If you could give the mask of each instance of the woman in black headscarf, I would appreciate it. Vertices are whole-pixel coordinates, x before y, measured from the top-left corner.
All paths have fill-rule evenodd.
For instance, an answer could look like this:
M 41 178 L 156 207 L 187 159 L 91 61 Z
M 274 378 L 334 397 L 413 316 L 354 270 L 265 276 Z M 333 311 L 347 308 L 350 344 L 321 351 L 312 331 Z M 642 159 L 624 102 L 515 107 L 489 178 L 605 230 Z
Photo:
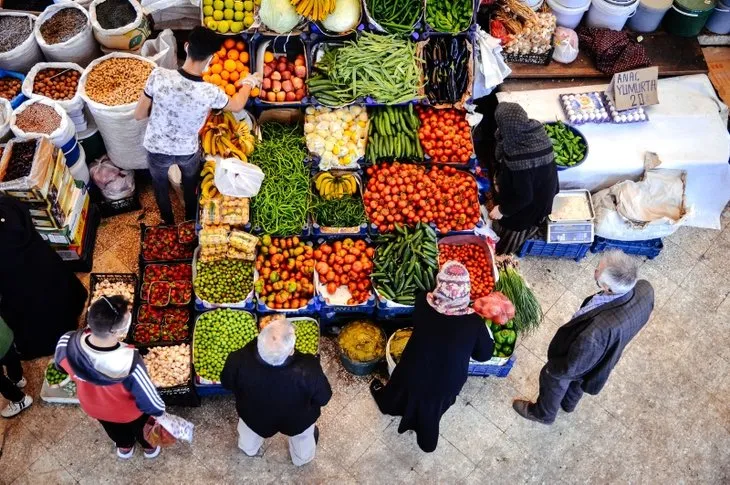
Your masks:
M 500 103 L 495 110 L 495 120 L 497 124 L 495 157 L 497 162 L 496 177 L 496 205 L 489 214 L 491 219 L 499 221 L 493 226 L 500 238 L 496 248 L 497 254 L 509 254 L 519 251 L 524 242 L 535 235 L 546 218 L 551 213 L 553 199 L 558 191 L 558 179 L 552 144 L 543 126 L 540 122 L 528 118 L 527 114 L 521 106 L 515 103 Z
M 53 354 L 56 344 L 63 333 L 78 328 L 78 319 L 83 309 L 87 295 L 86 289 L 51 247 L 41 237 L 35 229 L 26 205 L 11 197 L 0 196 L 0 314 L 14 332 L 16 346 L 23 360 Z

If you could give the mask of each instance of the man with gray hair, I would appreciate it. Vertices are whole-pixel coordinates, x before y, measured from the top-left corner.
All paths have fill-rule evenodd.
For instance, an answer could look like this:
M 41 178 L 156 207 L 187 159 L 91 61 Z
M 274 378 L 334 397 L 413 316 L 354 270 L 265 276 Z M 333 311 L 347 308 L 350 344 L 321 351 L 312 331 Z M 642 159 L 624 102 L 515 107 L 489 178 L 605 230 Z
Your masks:
M 328 403 L 332 395 L 331 388 L 316 356 L 301 354 L 295 350 L 296 335 L 293 325 L 284 318 L 274 320 L 262 329 L 258 337 L 241 349 L 229 354 L 221 375 L 222 386 L 234 393 L 239 417 L 238 428 L 239 437 L 238 446 L 247 456 L 255 456 L 266 438 L 282 433 L 288 437 L 291 460 L 297 467 L 313 461 L 318 438 L 318 430 L 315 424 L 320 415 L 321 408 Z
M 648 321 L 654 306 L 654 292 L 650 283 L 644 280 L 637 280 L 638 260 L 619 251 L 607 251 L 601 258 L 595 273 L 595 280 L 601 291 L 586 299 L 570 321 L 559 329 L 548 347 L 546 364 L 540 374 L 540 392 L 536 403 L 516 399 L 512 404 L 516 412 L 526 419 L 546 424 L 553 424 L 560 406 L 568 414 L 575 409 L 584 392 L 595 395 L 602 389 L 626 346 Z

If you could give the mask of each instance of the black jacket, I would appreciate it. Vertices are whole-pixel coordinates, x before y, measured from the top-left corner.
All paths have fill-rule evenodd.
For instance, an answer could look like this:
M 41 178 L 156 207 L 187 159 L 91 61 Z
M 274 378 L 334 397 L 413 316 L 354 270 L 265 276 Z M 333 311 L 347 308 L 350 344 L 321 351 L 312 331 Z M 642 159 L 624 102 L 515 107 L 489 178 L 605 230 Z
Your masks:
M 549 345 L 546 371 L 552 376 L 559 379 L 582 380 L 582 389 L 589 394 L 597 394 L 603 387 L 626 346 L 648 321 L 654 306 L 654 292 L 650 283 L 640 279 L 633 290 L 615 300 L 600 306 L 570 321 L 559 329 Z
M 551 213 L 553 200 L 559 189 L 557 170 L 555 163 L 550 163 L 539 167 L 524 170 L 512 171 L 502 164 L 497 178 L 499 192 L 497 197 L 501 212 L 504 216 L 498 223 L 505 228 L 514 231 L 522 231 L 536 226 Z
M 278 433 L 293 436 L 301 433 L 314 423 L 320 415 L 320 408 L 328 403 L 332 395 L 330 386 L 317 358 L 296 352 L 282 366 L 272 366 L 263 361 L 257 352 L 257 338 L 241 349 L 229 354 L 221 375 L 222 386 L 235 393 L 237 412 L 246 425 L 265 439 Z

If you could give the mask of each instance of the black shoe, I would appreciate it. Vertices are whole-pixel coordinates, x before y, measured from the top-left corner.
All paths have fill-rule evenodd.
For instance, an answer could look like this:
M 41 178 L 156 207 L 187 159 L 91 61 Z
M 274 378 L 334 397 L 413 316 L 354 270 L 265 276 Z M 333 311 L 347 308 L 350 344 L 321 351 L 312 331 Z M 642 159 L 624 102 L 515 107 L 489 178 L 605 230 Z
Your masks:
M 576 408 L 577 406 L 570 407 L 566 407 L 561 401 L 561 408 L 564 412 L 568 413 L 572 413 Z
M 317 444 L 319 439 L 319 429 L 315 424 L 314 432 L 314 436 L 315 444 Z
M 374 393 L 379 391 L 384 388 L 384 384 L 379 379 L 375 378 L 370 382 L 370 387 L 371 393 Z
M 525 400 L 514 400 L 512 406 L 515 411 L 521 416 L 526 419 L 547 425 L 551 425 L 555 420 L 548 421 L 548 420 L 541 419 L 536 416 L 529 410 L 530 402 Z

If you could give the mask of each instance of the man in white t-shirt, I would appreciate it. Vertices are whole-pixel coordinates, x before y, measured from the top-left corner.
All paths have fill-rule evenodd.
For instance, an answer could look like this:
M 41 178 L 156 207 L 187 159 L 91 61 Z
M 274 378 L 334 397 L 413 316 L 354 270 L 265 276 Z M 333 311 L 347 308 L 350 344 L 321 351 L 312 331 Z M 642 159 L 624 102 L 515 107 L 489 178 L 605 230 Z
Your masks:
M 157 68 L 152 71 L 135 110 L 135 119 L 142 120 L 149 117 L 143 144 L 148 153 L 148 163 L 154 186 L 156 199 L 163 221 L 168 224 L 174 224 L 174 219 L 169 196 L 168 170 L 175 163 L 182 173 L 186 220 L 195 219 L 197 203 L 195 191 L 197 185 L 201 158 L 199 139 L 199 133 L 212 109 L 224 109 L 228 111 L 237 112 L 244 108 L 252 88 L 260 85 L 260 78 L 250 74 L 238 83 L 240 90 L 230 98 L 219 87 L 203 81 L 202 76 L 214 53 L 220 49 L 224 39 L 209 29 L 197 25 L 190 33 L 185 48 L 187 55 L 186 61 L 179 70 Z

